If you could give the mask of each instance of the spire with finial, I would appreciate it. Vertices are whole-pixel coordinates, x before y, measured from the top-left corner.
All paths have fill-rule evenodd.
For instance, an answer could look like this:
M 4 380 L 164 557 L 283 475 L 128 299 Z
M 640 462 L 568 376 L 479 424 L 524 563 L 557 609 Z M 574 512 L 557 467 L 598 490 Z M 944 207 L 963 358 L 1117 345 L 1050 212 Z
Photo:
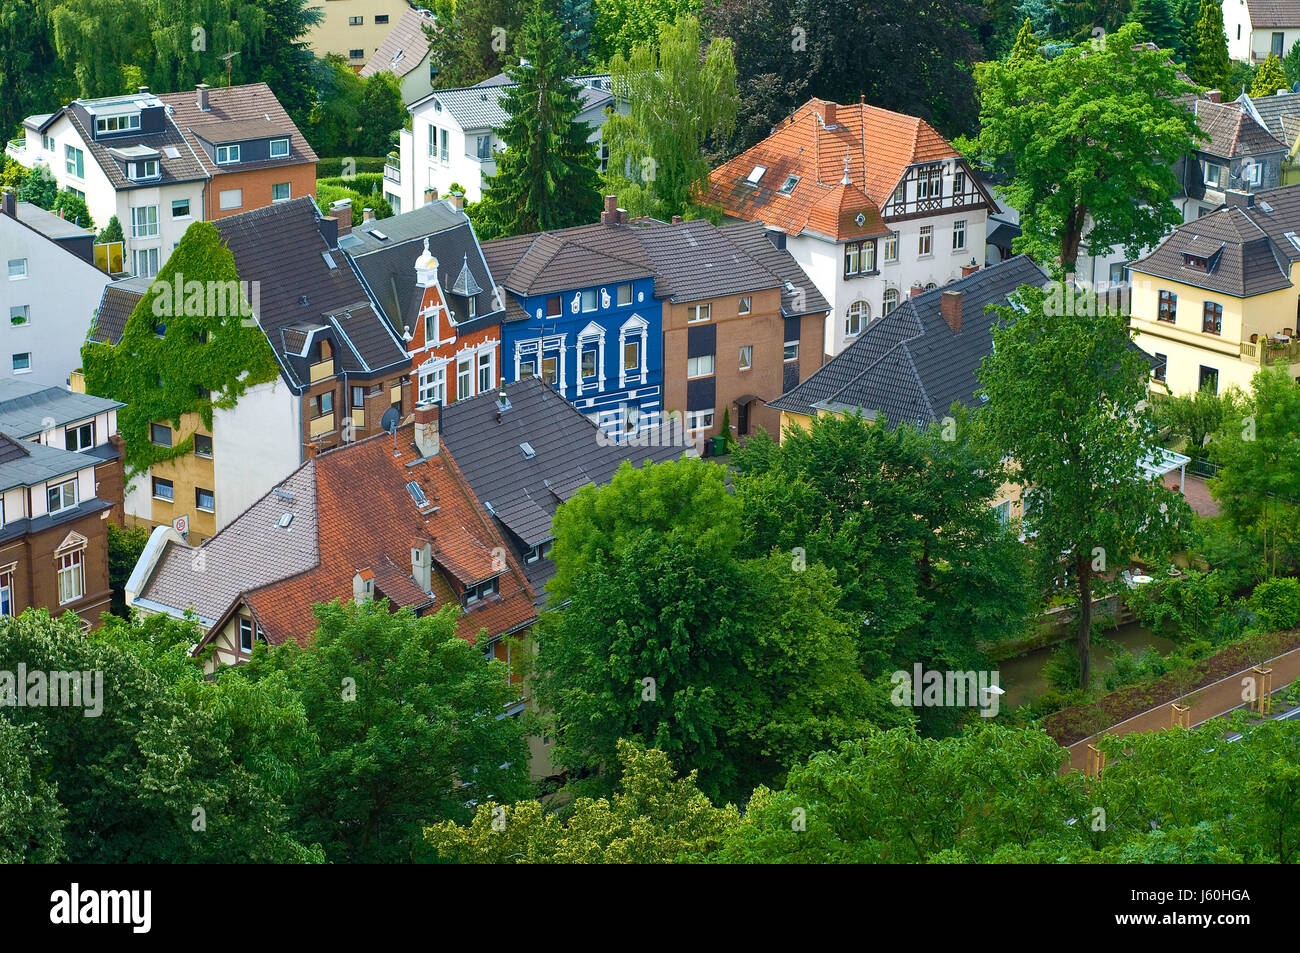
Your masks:
M 417 286 L 425 288 L 431 287 L 437 283 L 437 259 L 431 255 L 427 235 L 423 243 L 423 251 L 417 258 L 415 265 L 417 276 Z

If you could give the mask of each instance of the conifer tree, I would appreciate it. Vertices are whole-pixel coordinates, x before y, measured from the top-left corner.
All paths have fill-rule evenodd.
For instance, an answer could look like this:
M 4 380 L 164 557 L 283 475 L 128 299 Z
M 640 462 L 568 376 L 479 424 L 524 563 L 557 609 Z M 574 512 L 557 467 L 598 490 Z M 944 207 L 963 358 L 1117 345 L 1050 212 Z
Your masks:
M 1034 37 L 1030 19 L 1026 18 L 1017 34 L 1013 47 L 1008 56 L 1008 63 L 1018 63 L 1028 59 L 1041 57 L 1039 42 Z
M 1188 61 L 1188 72 L 1192 79 L 1202 86 L 1226 91 L 1231 66 L 1228 55 L 1222 8 L 1218 0 L 1202 0 L 1191 37 Z
M 1280 89 L 1286 90 L 1289 85 L 1280 61 L 1276 56 L 1270 53 L 1257 72 L 1250 89 L 1251 98 L 1272 96 Z

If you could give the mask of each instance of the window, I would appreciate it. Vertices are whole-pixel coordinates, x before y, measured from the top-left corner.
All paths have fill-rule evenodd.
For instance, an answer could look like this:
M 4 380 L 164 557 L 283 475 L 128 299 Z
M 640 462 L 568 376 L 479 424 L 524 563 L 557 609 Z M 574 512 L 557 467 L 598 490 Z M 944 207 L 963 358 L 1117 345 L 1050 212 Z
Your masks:
M 597 351 L 591 348 L 582 350 L 581 359 L 581 374 L 582 378 L 586 379 L 595 377 L 597 372 Z
M 67 174 L 75 177 L 79 179 L 84 178 L 84 155 L 83 151 L 70 145 L 65 145 L 65 165 Z
M 595 311 L 598 306 L 598 300 L 597 291 L 593 289 L 581 291 L 581 310 L 584 312 Z
M 1152 375 L 1155 381 L 1166 382 L 1167 376 L 1167 355 L 1155 352 L 1154 357 Z
M 752 296 L 743 296 L 739 298 L 737 315 L 747 315 L 751 313 L 752 307 Z
M 11 325 L 16 327 L 28 325 L 30 322 L 29 305 L 16 305 L 10 307 L 10 317 Z
M 743 371 L 748 370 L 752 368 L 752 345 L 740 346 L 739 353 L 739 369 Z
M 439 156 L 441 164 L 447 164 L 449 160 L 449 132 L 445 129 L 439 129 Z
M 966 183 L 964 170 L 959 169 L 954 172 L 953 185 L 953 191 L 954 197 L 962 195 L 965 191 L 965 187 Z
M 478 392 L 482 393 L 491 390 L 494 385 L 494 352 L 489 350 L 479 352 L 477 358 L 478 380 Z
M 887 263 L 893 263 L 898 261 L 898 254 L 899 236 L 898 232 L 893 232 L 884 239 L 883 248 L 883 260 Z
M 196 503 L 195 504 L 198 510 L 211 513 L 215 511 L 215 493 L 211 490 L 196 487 L 195 494 Z
M 954 251 L 964 250 L 966 246 L 966 220 L 958 220 L 953 223 L 952 246 Z
M 463 399 L 473 395 L 473 360 L 469 355 L 459 358 L 457 365 L 457 399 Z
M 312 418 L 319 418 L 333 413 L 333 399 L 334 395 L 333 391 L 327 391 L 318 395 L 310 397 L 309 402 L 310 413 Z
M 254 646 L 254 626 L 251 619 L 239 617 L 239 634 L 240 650 L 244 652 L 251 653 Z
M 846 310 L 845 321 L 845 337 L 853 337 L 859 335 L 870 319 L 870 309 L 868 303 L 862 300 L 858 300 L 851 303 Z
M 196 433 L 194 436 L 194 452 L 196 456 L 208 459 L 213 458 L 213 440 L 211 436 Z
M 1208 333 L 1220 336 L 1222 329 L 1222 321 L 1223 309 L 1220 304 L 1210 301 L 1205 301 L 1203 312 L 1203 333 Z
M 0 615 L 7 616 L 14 616 L 13 595 L 12 597 L 13 584 L 12 573 L 7 572 L 5 573 L 0 573 Z
M 492 155 L 491 142 L 491 135 L 476 136 L 476 155 L 481 160 L 486 160 L 491 159 Z
M 290 155 L 289 138 L 271 139 L 270 144 L 269 153 L 271 158 L 284 158 Z
M 868 274 L 875 272 L 875 243 L 870 241 L 848 243 L 845 247 L 844 272 L 845 277 Z
M 31 352 L 20 352 L 12 355 L 12 368 L 15 373 L 25 373 L 30 371 L 31 367 Z
M 534 563 L 545 557 L 550 553 L 552 546 L 552 541 L 546 541 L 536 546 L 530 547 L 527 551 L 525 557 L 525 562 L 529 564 Z
M 546 303 L 546 317 L 551 318 L 559 317 L 562 312 L 562 302 L 560 296 L 552 296 L 547 298 Z
M 94 447 L 94 437 L 95 429 L 93 421 L 76 426 L 65 428 L 65 449 L 76 452 L 83 452 Z
M 387 24 L 389 21 L 389 15 L 375 15 L 373 18 L 374 23 L 378 25 L 383 24 Z
M 933 226 L 927 225 L 921 227 L 919 232 L 918 255 L 923 257 L 931 255 L 933 250 Z
M 223 210 L 230 210 L 237 209 L 242 207 L 242 189 L 228 189 L 219 192 L 219 208 Z
M 1203 390 L 1207 390 L 1212 394 L 1218 394 L 1218 380 L 1219 374 L 1218 369 L 1202 365 L 1199 370 L 1198 389 Z
M 237 144 L 232 145 L 227 145 L 217 146 L 216 151 L 216 160 L 218 164 L 232 164 L 240 162 L 241 152 L 241 146 Z
M 421 402 L 433 401 L 442 404 L 445 400 L 445 377 L 446 373 L 445 364 L 440 366 L 421 371 L 419 375 L 419 396 Z
M 156 275 L 159 269 L 159 248 L 150 248 L 148 249 L 137 249 L 133 251 L 133 269 L 136 276 L 143 277 L 151 277 Z
M 898 290 L 892 288 L 885 291 L 883 299 L 883 314 L 888 315 L 898 307 L 899 299 L 899 294 Z
M 699 304 L 687 306 L 687 317 L 688 323 L 696 323 L 710 320 L 711 314 L 711 304 Z
M 625 373 L 632 373 L 638 371 L 640 366 L 640 341 L 629 341 L 624 343 L 623 356 L 623 364 Z
M 77 490 L 78 486 L 76 478 L 58 484 L 47 487 L 47 496 L 48 512 L 52 515 L 76 506 L 78 501 Z
M 291 196 L 291 184 L 287 182 L 283 183 L 276 183 L 272 185 L 272 201 L 276 202 L 289 200 Z
M 54 138 L 47 135 L 43 137 L 43 144 L 46 151 L 54 152 L 56 147 Z
M 1217 188 L 1221 185 L 1223 176 L 1223 170 L 1222 166 L 1207 161 L 1205 164 L 1205 180 L 1206 184 Z
M 755 165 L 745 180 L 746 184 L 753 186 L 757 185 L 767 170 L 767 167 L 760 165 Z
M 131 232 L 132 238 L 140 238 L 155 237 L 159 234 L 158 219 L 158 206 L 151 205 L 131 208 Z
M 96 118 L 96 133 L 117 132 L 135 130 L 139 130 L 141 126 L 141 116 L 137 114 Z
M 430 158 L 435 157 L 435 142 L 436 128 L 431 124 L 428 128 L 428 147 L 427 151 Z M 435 100 L 435 109 L 440 109 L 439 103 Z M 429 182 L 432 187 L 432 181 Z M 432 172 L 430 178 L 432 179 Z
M 783 361 L 787 363 L 798 360 L 799 348 L 799 344 L 796 340 L 784 343 L 783 357 Z
M 1164 290 L 1159 291 L 1158 312 L 1157 317 L 1159 321 L 1174 323 L 1176 319 L 1177 299 L 1177 295 L 1171 292 Z
M 498 589 L 498 578 L 496 577 L 474 586 L 467 587 L 465 591 L 465 604 L 470 605 L 474 604 L 497 593 Z
M 363 408 L 364 404 L 365 388 L 361 386 L 353 386 L 351 389 L 351 406 L 354 408 Z
M 190 216 L 190 199 L 183 199 L 181 200 L 173 200 L 171 204 L 171 213 L 173 218 L 184 218 Z
M 796 175 L 789 175 L 778 190 L 778 194 L 785 195 L 790 195 L 800 180 L 800 177 Z
M 687 413 L 686 418 L 686 424 L 688 432 L 695 435 L 713 426 L 714 420 L 714 409 L 706 409 L 708 410 L 692 411 Z
M 546 357 L 544 356 L 542 362 L 542 376 L 544 381 L 553 386 L 558 382 L 558 360 L 556 356 Z
M 364 20 L 364 16 L 349 16 L 349 26 L 359 26 L 363 25 Z
M 1284 54 L 1283 46 L 1285 33 L 1281 32 L 1273 32 L 1271 35 L 1271 54 L 1280 59 Z
M 153 444 L 164 447 L 172 447 L 172 429 L 168 426 L 161 424 L 154 423 L 150 425 L 150 439 Z
M 714 372 L 714 355 L 711 354 L 688 358 L 687 365 L 687 377 L 690 379 L 711 376 Z
M 155 178 L 160 176 L 160 168 L 158 160 L 153 159 L 136 162 L 128 163 L 128 177 L 134 180 L 141 180 Z
M 82 597 L 84 593 L 84 582 L 82 562 L 82 550 L 78 550 L 57 557 L 58 591 L 60 604 L 71 602 Z
M 1262 165 L 1258 162 L 1251 160 L 1247 160 L 1243 167 L 1243 171 L 1246 179 L 1249 184 L 1258 186 L 1262 180 Z
M 1011 512 L 1011 500 L 1005 500 L 993 507 L 998 519 L 999 525 L 1004 528 L 1009 527 Z
M 27 259 L 9 259 L 7 263 L 8 269 L 8 279 L 15 280 L 26 278 L 28 274 L 28 268 Z
M 619 285 L 617 289 L 617 306 L 622 306 L 631 305 L 633 298 L 633 287 L 631 283 Z
M 933 165 L 920 170 L 918 177 L 918 198 L 922 199 L 942 197 L 942 167 L 938 165 Z

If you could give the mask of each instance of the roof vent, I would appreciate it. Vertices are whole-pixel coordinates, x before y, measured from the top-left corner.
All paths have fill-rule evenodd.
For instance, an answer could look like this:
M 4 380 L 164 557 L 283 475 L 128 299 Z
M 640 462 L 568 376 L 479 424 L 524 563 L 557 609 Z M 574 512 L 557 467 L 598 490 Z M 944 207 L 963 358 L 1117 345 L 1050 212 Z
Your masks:
M 309 301 L 308 296 L 305 294 L 299 297 L 299 304 L 304 307 L 308 305 Z
M 284 512 L 280 518 L 277 525 L 281 528 L 287 528 L 293 520 L 293 514 L 289 512 Z
M 529 442 L 526 441 L 518 444 L 525 459 L 531 459 L 536 456 L 536 452 Z
M 296 501 L 294 494 L 279 487 L 274 489 L 274 495 L 283 500 L 290 502 Z

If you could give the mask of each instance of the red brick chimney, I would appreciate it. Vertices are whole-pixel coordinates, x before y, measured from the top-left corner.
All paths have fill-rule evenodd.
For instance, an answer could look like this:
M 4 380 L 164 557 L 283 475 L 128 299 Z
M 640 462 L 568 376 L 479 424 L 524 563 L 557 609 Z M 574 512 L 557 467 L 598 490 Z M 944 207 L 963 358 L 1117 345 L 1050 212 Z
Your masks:
M 376 218 L 374 209 L 370 208 L 363 208 L 363 222 L 372 222 Z
M 911 287 L 909 291 L 909 296 L 914 297 L 923 293 L 925 290 L 923 286 L 916 284 Z
M 618 214 L 617 197 L 613 195 L 607 195 L 605 198 L 605 205 L 600 220 L 602 224 L 616 224 L 618 221 Z
M 337 233 L 340 238 L 351 233 L 352 225 L 352 218 L 351 199 L 345 198 L 331 202 L 329 212 L 331 217 L 337 220 Z
M 463 210 L 464 206 L 464 193 L 449 192 L 447 196 L 447 200 L 450 206 L 456 210 Z
M 1205 95 L 1208 100 L 1215 103 L 1222 103 L 1222 92 L 1217 89 L 1211 89 L 1206 92 Z
M 978 271 L 981 267 L 976 263 L 973 262 L 961 267 L 961 274 L 962 278 L 968 277 Z
M 962 324 L 963 298 L 962 291 L 944 291 L 941 296 L 940 308 L 942 317 L 954 333 L 960 332 Z
M 439 429 L 440 403 L 429 401 L 417 404 L 414 413 L 414 442 L 422 457 L 430 457 L 437 456 L 440 448 Z
M 683 219 L 681 215 L 673 215 L 671 218 L 671 224 L 675 225 L 683 223 Z
M 823 120 L 827 126 L 832 126 L 836 124 L 837 103 L 832 102 L 828 102 L 824 104 L 823 114 Z

